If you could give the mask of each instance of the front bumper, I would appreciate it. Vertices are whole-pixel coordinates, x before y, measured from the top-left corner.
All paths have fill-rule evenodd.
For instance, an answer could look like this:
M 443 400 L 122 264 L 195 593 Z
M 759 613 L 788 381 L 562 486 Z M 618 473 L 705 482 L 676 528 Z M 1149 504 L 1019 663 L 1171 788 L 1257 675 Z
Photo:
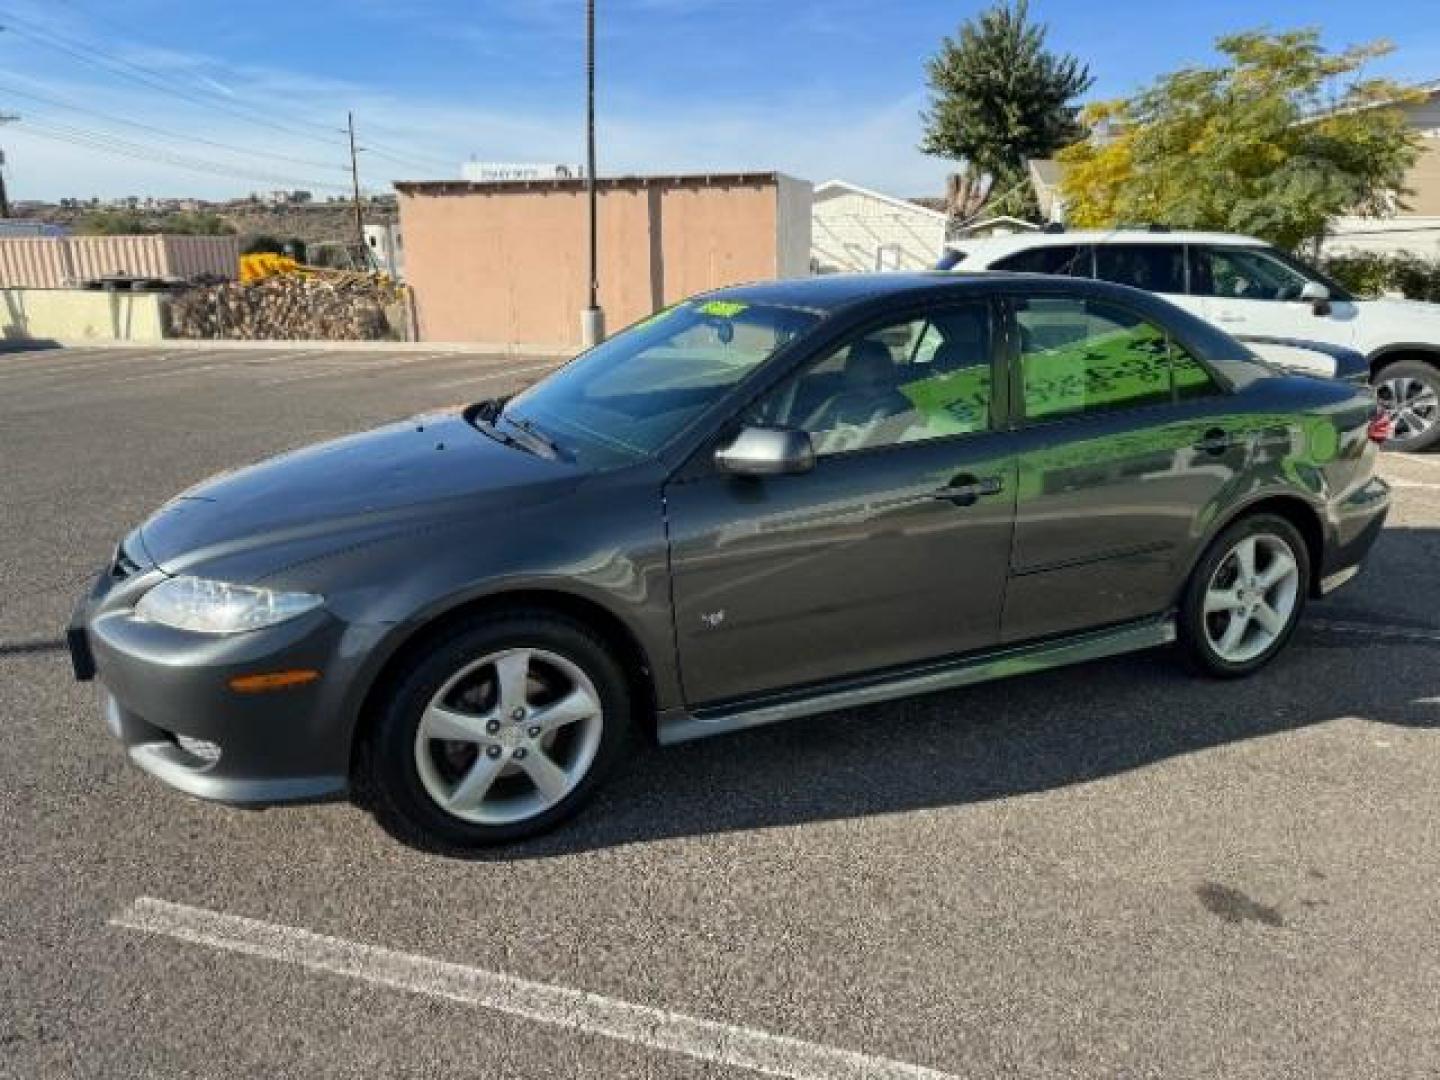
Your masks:
M 190 633 L 134 619 L 133 602 L 164 575 L 152 570 L 118 584 L 105 573 L 77 610 L 68 634 L 77 678 L 91 671 L 101 684 L 101 703 L 106 725 L 136 765 L 173 787 L 197 797 L 236 804 L 257 805 L 338 798 L 347 791 L 353 715 L 345 706 L 350 658 L 363 654 L 364 629 L 347 626 L 322 609 L 265 630 L 222 636 Z M 310 668 L 322 673 L 316 682 L 276 691 L 243 694 L 229 687 L 235 676 Z

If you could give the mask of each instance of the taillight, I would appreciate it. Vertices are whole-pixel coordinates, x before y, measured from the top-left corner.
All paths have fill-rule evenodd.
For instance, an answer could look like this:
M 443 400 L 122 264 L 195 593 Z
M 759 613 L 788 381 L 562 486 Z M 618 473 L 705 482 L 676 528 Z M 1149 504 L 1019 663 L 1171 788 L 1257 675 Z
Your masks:
M 1370 441 L 1377 444 L 1384 444 L 1392 438 L 1394 433 L 1394 422 L 1391 414 L 1382 409 L 1377 411 L 1369 422 L 1367 434 Z

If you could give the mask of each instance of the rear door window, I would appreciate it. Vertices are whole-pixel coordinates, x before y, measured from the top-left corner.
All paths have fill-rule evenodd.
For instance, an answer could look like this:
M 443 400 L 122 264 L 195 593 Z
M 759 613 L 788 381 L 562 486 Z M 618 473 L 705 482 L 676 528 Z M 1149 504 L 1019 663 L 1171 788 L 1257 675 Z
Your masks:
M 1129 311 L 1107 303 L 1076 298 L 1033 297 L 1016 299 L 1015 310 L 1020 339 L 1020 394 L 1024 418 L 1033 423 L 1090 414 L 1155 406 L 1216 392 L 1215 384 L 1202 364 L 1169 338 L 1166 331 Z
M 1091 276 L 1091 260 L 1090 249 L 1071 244 L 1036 247 L 1007 256 L 993 264 L 992 269 L 1002 271 L 1083 277 Z
M 1182 294 L 1186 293 L 1185 270 L 1185 253 L 1182 244 L 1102 244 L 1095 250 L 1096 278 L 1161 294 Z

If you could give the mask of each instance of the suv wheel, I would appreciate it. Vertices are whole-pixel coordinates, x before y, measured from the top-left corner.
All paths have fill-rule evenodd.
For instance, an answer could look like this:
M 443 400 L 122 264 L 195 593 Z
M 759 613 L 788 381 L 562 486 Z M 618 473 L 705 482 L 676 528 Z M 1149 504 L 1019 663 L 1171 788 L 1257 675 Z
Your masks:
M 468 847 L 511 841 L 542 833 L 568 818 L 587 800 L 622 752 L 631 722 L 627 681 L 617 660 L 588 627 L 544 612 L 476 619 L 415 660 L 387 698 L 367 756 L 365 780 L 377 796 L 382 819 L 402 833 L 431 842 Z
M 1278 516 L 1261 514 L 1231 524 L 1213 543 L 1192 574 L 1182 602 L 1179 627 L 1181 642 L 1192 665 L 1207 674 L 1225 678 L 1246 676 L 1270 662 L 1286 645 L 1304 608 L 1310 572 L 1308 548 L 1293 524 Z
M 1440 368 L 1421 360 L 1402 360 L 1386 366 L 1375 375 L 1375 391 L 1379 405 L 1393 418 L 1394 432 L 1386 446 L 1394 449 L 1412 451 L 1427 449 L 1440 442 Z

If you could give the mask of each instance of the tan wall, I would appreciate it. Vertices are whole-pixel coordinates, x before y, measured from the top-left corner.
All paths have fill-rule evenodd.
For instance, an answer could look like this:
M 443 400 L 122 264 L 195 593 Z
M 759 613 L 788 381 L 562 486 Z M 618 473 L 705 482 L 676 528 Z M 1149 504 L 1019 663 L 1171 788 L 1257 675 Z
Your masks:
M 419 191 L 399 196 L 409 283 L 415 290 L 422 339 L 573 347 L 580 342 L 580 314 L 587 300 L 586 196 L 580 186 L 484 189 L 478 185 L 450 193 Z M 698 291 L 777 275 L 777 194 L 774 180 L 741 183 L 609 182 L 599 196 L 600 298 L 609 330 L 618 329 Z
M 72 344 L 90 341 L 161 341 L 163 336 L 162 294 L 72 289 L 0 289 L 0 341 L 44 340 Z
M 220 237 L 147 235 L 139 236 L 11 237 L 0 238 L 0 288 L 65 288 L 108 275 L 190 279 L 203 274 L 234 279 L 238 272 L 239 240 L 233 236 Z
M 1418 216 L 1440 216 L 1440 138 L 1428 138 L 1423 140 L 1424 148 L 1420 159 L 1407 176 L 1407 185 L 1414 193 L 1406 198 L 1406 214 Z

